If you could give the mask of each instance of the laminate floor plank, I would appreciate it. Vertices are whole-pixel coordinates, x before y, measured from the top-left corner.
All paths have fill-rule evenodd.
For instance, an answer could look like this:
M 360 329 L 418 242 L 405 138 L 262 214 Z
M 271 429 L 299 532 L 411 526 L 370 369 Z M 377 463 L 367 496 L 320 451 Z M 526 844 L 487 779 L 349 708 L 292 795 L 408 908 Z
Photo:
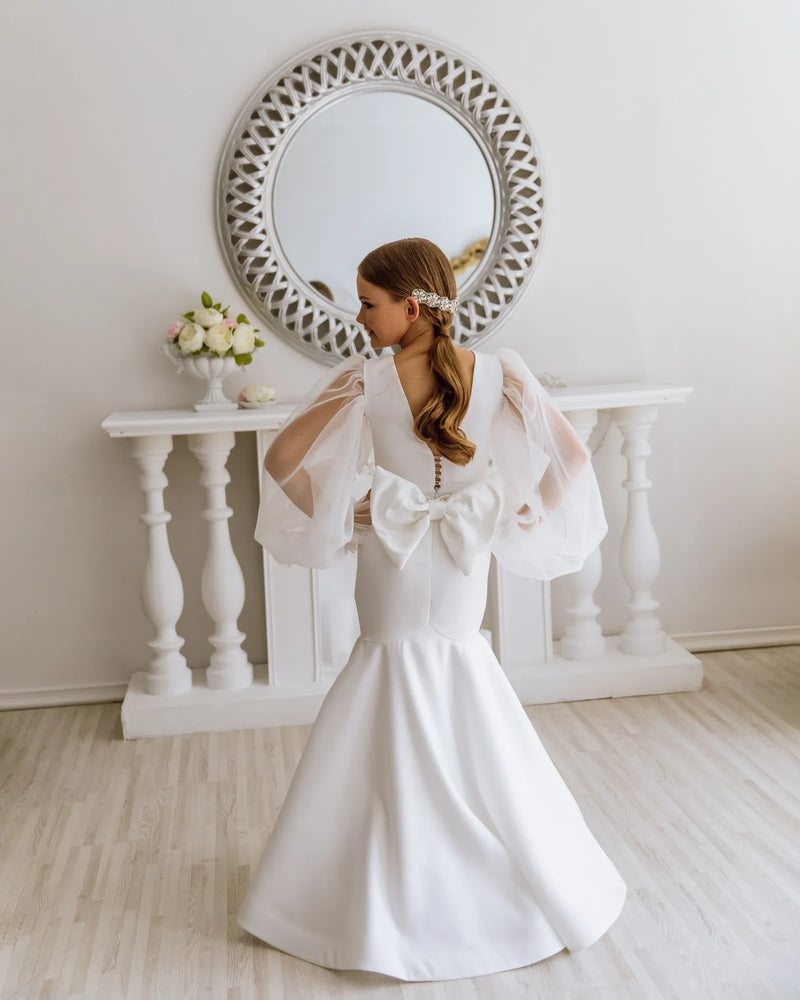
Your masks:
M 564 951 L 532 966 L 474 979 L 408 984 L 371 972 L 328 970 L 294 958 L 256 940 L 239 928 L 235 916 L 312 728 L 303 726 L 123 742 L 117 704 L 0 712 L 0 1000 L 328 1000 L 540 1000 L 800 1000 L 800 646 L 702 653 L 706 681 L 700 692 L 531 706 L 526 711 L 594 833 L 629 885 L 628 898 L 621 917 L 594 946 L 573 954 Z

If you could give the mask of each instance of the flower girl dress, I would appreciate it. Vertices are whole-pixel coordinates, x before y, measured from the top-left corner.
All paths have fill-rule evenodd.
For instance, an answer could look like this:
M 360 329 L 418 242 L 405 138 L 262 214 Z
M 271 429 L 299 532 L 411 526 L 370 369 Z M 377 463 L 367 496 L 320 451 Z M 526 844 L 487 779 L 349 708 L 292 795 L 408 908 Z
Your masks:
M 413 416 L 392 356 L 348 358 L 329 371 L 298 404 L 267 455 L 256 536 L 280 563 L 325 568 L 351 549 L 357 549 L 356 600 L 361 634 L 323 702 L 238 917 L 241 927 L 287 953 L 329 968 L 371 970 L 409 981 L 473 977 L 527 965 L 560 951 L 582 949 L 600 937 L 619 916 L 627 892 L 622 877 L 594 838 L 481 631 L 491 555 L 512 572 L 544 580 L 579 569 L 608 530 L 587 449 L 518 354 L 504 347 L 493 354 L 476 351 L 471 397 L 461 428 L 477 450 L 466 467 L 436 456 L 414 433 Z M 358 501 L 369 487 L 371 524 L 354 524 Z

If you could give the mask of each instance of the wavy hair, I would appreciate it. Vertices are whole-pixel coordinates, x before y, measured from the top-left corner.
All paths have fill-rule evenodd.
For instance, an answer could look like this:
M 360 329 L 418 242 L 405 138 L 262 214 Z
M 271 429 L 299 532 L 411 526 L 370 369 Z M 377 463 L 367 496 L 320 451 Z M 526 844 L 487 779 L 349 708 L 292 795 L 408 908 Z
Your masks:
M 473 458 L 476 448 L 459 427 L 468 409 L 470 388 L 462 373 L 452 338 L 453 314 L 420 302 L 420 313 L 433 324 L 434 339 L 428 355 L 435 385 L 433 394 L 415 418 L 415 435 L 423 441 L 435 445 L 441 455 L 456 464 L 465 465 Z M 457 294 L 456 279 L 450 261 L 438 246 L 425 238 L 407 238 L 385 244 L 368 253 L 357 268 L 364 281 L 383 289 L 398 301 L 408 297 L 414 288 L 421 288 L 453 299 Z

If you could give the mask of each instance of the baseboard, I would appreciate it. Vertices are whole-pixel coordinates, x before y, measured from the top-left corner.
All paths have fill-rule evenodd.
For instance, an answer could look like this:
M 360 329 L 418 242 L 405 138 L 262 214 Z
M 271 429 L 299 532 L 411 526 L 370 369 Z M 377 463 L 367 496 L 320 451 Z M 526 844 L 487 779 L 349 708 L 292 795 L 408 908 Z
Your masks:
M 680 635 L 676 634 L 670 637 L 690 652 L 698 652 L 718 650 L 726 650 L 800 644 L 800 625 L 783 626 L 694 633 Z
M 0 711 L 18 709 L 51 707 L 112 702 L 122 702 L 128 687 L 127 683 L 76 685 L 65 687 L 57 687 L 30 689 L 22 689 L 11 691 L 0 691 Z

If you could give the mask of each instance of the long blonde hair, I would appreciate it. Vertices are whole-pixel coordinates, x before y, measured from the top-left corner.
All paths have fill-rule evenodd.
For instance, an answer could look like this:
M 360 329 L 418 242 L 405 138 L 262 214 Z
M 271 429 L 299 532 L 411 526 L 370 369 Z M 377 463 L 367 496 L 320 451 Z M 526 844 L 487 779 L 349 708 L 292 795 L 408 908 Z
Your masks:
M 466 465 L 473 457 L 476 447 L 459 427 L 468 409 L 470 388 L 461 371 L 452 337 L 452 313 L 420 303 L 421 314 L 432 323 L 434 339 L 428 355 L 435 384 L 434 392 L 415 418 L 415 433 L 418 438 L 435 446 L 444 457 L 458 465 Z M 398 300 L 410 296 L 413 289 L 418 288 L 451 298 L 457 296 L 457 284 L 450 261 L 438 246 L 425 238 L 407 238 L 385 244 L 368 253 L 357 268 L 364 281 L 383 289 Z

